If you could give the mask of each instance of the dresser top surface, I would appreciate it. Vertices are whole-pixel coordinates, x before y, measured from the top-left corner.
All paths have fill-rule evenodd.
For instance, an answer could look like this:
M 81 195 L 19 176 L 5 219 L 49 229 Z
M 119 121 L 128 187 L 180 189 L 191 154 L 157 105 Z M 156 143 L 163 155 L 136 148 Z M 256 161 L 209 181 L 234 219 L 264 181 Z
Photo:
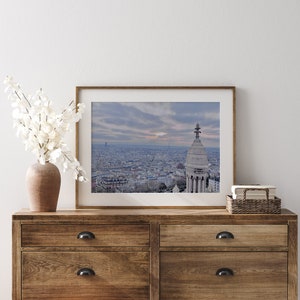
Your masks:
M 13 220 L 48 220 L 71 219 L 77 219 L 79 218 L 92 220 L 103 219 L 118 219 L 122 218 L 126 219 L 137 219 L 146 220 L 182 218 L 186 219 L 209 220 L 229 219 L 234 220 L 267 220 L 265 219 L 274 220 L 296 220 L 297 216 L 296 214 L 287 209 L 282 209 L 280 214 L 231 214 L 227 212 L 225 208 L 204 208 L 198 207 L 200 208 L 114 208 L 92 209 L 68 209 L 58 210 L 55 212 L 31 212 L 27 208 L 13 214 Z

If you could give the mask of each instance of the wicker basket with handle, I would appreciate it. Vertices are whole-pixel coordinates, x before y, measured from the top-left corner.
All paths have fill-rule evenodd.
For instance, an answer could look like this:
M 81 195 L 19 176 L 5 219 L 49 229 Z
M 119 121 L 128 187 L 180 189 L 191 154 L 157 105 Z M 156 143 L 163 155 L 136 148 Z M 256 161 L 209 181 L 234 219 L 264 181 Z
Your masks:
M 281 199 L 277 197 L 273 199 L 269 199 L 269 189 L 261 189 L 249 188 L 244 190 L 243 195 L 243 199 L 234 199 L 228 195 L 227 198 L 226 208 L 229 213 L 236 214 L 281 214 Z M 247 199 L 247 190 L 264 190 L 266 193 L 266 199 Z

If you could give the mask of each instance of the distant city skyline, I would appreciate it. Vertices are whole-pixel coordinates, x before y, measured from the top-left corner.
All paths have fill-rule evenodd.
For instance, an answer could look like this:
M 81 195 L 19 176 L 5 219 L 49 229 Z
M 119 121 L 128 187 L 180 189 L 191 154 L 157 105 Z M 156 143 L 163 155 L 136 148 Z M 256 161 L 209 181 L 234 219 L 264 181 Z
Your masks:
M 195 137 L 194 130 L 196 123 L 199 123 L 201 130 L 200 139 L 205 147 L 220 147 L 220 102 L 92 102 L 92 144 L 128 144 L 172 146 L 190 146 Z
M 92 171 L 91 190 L 92 193 L 162 193 L 187 192 L 191 192 L 186 189 L 186 163 L 189 147 L 177 146 L 167 146 L 151 145 L 93 144 L 92 151 L 91 173 Z M 220 155 L 219 148 L 206 148 L 206 151 L 209 164 L 208 173 L 208 187 L 207 192 L 218 192 L 220 179 Z

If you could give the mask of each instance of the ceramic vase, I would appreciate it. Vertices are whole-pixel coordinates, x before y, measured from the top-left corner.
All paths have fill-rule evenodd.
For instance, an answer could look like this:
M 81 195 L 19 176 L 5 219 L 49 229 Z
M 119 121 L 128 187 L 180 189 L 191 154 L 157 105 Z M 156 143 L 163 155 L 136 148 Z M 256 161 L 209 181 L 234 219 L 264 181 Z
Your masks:
M 56 211 L 57 207 L 61 181 L 61 177 L 59 169 L 52 163 L 47 162 L 44 164 L 37 163 L 30 166 L 27 171 L 26 176 L 26 184 L 29 197 L 29 207 L 31 211 L 44 212 L 52 212 Z

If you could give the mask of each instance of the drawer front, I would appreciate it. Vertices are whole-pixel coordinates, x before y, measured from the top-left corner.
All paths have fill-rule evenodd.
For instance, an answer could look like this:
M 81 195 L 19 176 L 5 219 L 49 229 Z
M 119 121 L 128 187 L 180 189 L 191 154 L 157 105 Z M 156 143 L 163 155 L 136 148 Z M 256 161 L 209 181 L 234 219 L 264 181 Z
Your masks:
M 287 252 L 228 252 L 224 253 L 218 252 L 162 252 L 160 257 L 161 261 L 160 278 L 160 300 L 202 300 L 200 299 L 211 300 L 221 299 L 224 300 L 246 300 L 253 299 L 276 300 L 282 300 L 287 299 Z
M 64 246 L 124 246 L 132 247 L 137 246 L 149 246 L 149 225 L 40 225 L 26 225 L 22 225 L 22 247 L 49 246 L 53 246 L 57 247 Z
M 267 225 L 269 226 L 261 225 L 160 225 L 160 246 L 165 247 L 171 246 L 182 247 L 205 246 L 218 246 L 255 247 L 259 246 L 276 247 L 287 247 L 287 234 L 288 230 L 287 225 Z
M 149 299 L 149 253 L 145 252 L 101 252 L 97 253 L 51 252 L 27 252 L 22 254 L 22 299 L 25 300 L 33 299 L 37 300 L 42 299 L 70 299 L 74 300 L 81 299 L 118 300 L 129 299 Z M 78 271 L 83 275 L 77 275 Z M 94 275 L 90 274 L 92 269 Z

